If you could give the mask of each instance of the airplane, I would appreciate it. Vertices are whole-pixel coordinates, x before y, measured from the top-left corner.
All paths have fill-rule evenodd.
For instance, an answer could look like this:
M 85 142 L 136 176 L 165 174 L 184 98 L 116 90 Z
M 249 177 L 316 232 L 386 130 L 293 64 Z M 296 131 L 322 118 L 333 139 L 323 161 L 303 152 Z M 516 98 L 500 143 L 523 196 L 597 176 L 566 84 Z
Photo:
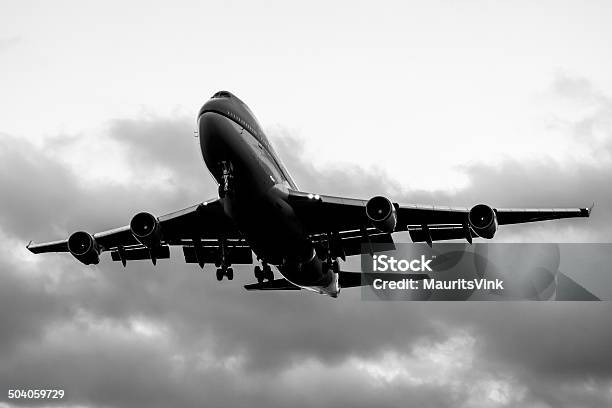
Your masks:
M 593 208 L 577 208 L 507 209 L 478 204 L 470 208 L 460 208 L 396 203 L 384 196 L 375 196 L 367 200 L 332 196 L 299 190 L 270 143 L 255 116 L 245 103 L 228 91 L 219 91 L 204 103 L 197 116 L 199 144 L 206 166 L 218 184 L 218 197 L 159 217 L 146 212 L 135 214 L 127 226 L 92 234 L 79 230 L 63 240 L 37 244 L 31 242 L 25 247 L 33 253 L 68 252 L 85 265 L 98 264 L 100 253 L 110 251 L 112 260 L 121 262 L 125 268 L 128 261 L 148 259 L 155 265 L 158 259 L 170 258 L 169 246 L 181 246 L 186 263 L 198 264 L 202 269 L 206 263 L 215 263 L 217 280 L 233 279 L 233 264 L 253 264 L 253 252 L 262 265 L 254 266 L 255 283 L 244 286 L 248 290 L 309 290 L 336 298 L 342 288 L 366 285 L 361 273 L 341 271 L 339 259 L 370 252 L 385 245 L 393 245 L 392 233 L 407 230 L 413 242 L 424 242 L 431 246 L 434 241 L 458 239 L 465 239 L 471 244 L 474 238 L 492 239 L 496 233 L 499 225 L 514 224 L 574 217 L 589 217 Z M 275 266 L 283 277 L 276 280 L 271 265 Z

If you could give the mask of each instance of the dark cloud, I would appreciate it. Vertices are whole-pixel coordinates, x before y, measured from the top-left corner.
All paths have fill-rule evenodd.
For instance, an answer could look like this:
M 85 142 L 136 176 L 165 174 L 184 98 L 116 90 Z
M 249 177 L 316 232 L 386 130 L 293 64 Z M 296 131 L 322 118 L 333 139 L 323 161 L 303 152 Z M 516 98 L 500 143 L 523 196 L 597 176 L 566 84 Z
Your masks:
M 201 192 L 203 186 L 210 185 L 210 174 L 204 165 L 199 148 L 199 140 L 195 136 L 194 132 L 196 125 L 193 118 L 181 117 L 173 119 L 161 119 L 152 117 L 141 120 L 131 120 L 125 119 L 112 121 L 109 128 L 110 137 L 120 143 L 124 148 L 130 164 L 133 170 L 142 177 L 156 170 L 164 170 L 169 176 L 163 181 L 175 187 Z
M 158 120 L 159 133 L 151 132 L 151 121 L 144 120 L 142 129 L 138 129 L 135 121 L 122 120 L 111 123 L 110 136 L 117 139 L 123 145 L 127 163 L 144 170 L 134 176 L 132 184 L 124 185 L 115 183 L 107 176 L 101 181 L 88 181 L 79 176 L 74 168 L 46 153 L 54 147 L 48 144 L 41 147 L 5 134 L 0 137 L 0 182 L 3 191 L 10 192 L 4 196 L 0 205 L 0 218 L 4 231 L 24 240 L 48 235 L 50 231 L 61 236 L 82 228 L 98 231 L 116 227 L 118 223 L 127 224 L 131 216 L 139 211 L 146 210 L 161 214 L 191 205 L 213 195 L 215 190 L 211 181 L 193 149 L 195 145 L 191 136 L 178 137 L 187 127 L 185 122 L 170 120 Z M 136 147 L 137 142 L 147 147 L 147 142 L 141 139 L 146 133 L 161 147 L 154 155 Z M 76 135 L 61 135 L 52 140 L 64 148 L 87 137 Z M 86 143 L 80 154 L 91 154 L 91 160 L 104 164 L 108 157 L 94 153 L 95 149 Z M 159 184 L 151 184 L 149 178 L 160 169 L 168 170 L 161 190 Z M 174 149 L 190 153 L 181 158 L 167 152 Z M 177 165 L 173 168 L 169 164 L 174 156 Z M 164 150 L 162 142 L 169 144 Z
M 39 148 L 4 134 L 0 140 L 0 190 L 4 192 L 0 207 L 0 230 L 8 242 L 0 257 L 0 401 L 4 400 L 8 388 L 55 386 L 67 389 L 67 405 L 114 406 L 284 406 L 289 405 L 442 407 L 446 406 L 595 407 L 611 405 L 612 357 L 607 351 L 612 337 L 607 303 L 590 304 L 362 302 L 358 290 L 345 290 L 338 300 L 306 293 L 246 293 L 240 285 L 252 281 L 251 268 L 239 268 L 236 282 L 218 284 L 209 265 L 203 271 L 181 262 L 181 253 L 153 268 L 150 264 L 133 262 L 125 269 L 105 257 L 98 267 L 84 267 L 66 255 L 32 256 L 19 246 L 31 239 L 55 239 L 81 227 L 93 231 L 126 224 L 131 214 L 143 208 L 162 212 L 185 206 L 214 194 L 214 187 L 199 157 L 189 118 L 112 121 L 108 128 L 109 137 L 118 145 L 135 172 L 134 181 L 126 186 L 110 182 L 86 183 L 73 168 L 47 153 L 50 146 Z M 456 193 L 415 191 L 389 181 L 383 169 L 363 169 L 359 167 L 315 169 L 300 153 L 301 141 L 279 132 L 271 137 L 299 185 L 306 190 L 363 197 L 382 192 L 400 201 L 468 205 L 483 201 L 499 206 L 572 206 L 598 202 L 591 220 L 571 220 L 502 229 L 499 236 L 552 238 L 576 233 L 582 240 L 609 241 L 611 236 L 610 162 L 585 163 L 527 162 L 506 161 L 495 166 L 473 165 L 462 169 L 471 183 Z M 161 192 L 157 186 L 139 182 L 139 177 L 165 173 L 169 186 Z M 554 91 L 575 99 L 587 84 L 565 84 L 570 90 Z M 80 135 L 62 138 L 65 144 L 76 143 Z M 605 141 L 597 148 L 610 148 Z

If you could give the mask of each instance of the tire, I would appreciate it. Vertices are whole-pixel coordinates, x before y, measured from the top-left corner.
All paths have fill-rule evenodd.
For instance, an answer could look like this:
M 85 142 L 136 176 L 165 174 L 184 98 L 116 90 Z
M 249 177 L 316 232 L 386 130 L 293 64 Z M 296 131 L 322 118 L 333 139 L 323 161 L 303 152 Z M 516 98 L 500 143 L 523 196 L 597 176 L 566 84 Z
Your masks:
M 228 268 L 226 272 L 226 275 L 229 281 L 233 280 L 233 270 L 232 268 Z
M 223 275 L 223 270 L 221 269 L 217 269 L 216 272 L 216 277 L 218 281 L 222 281 L 224 274 Z

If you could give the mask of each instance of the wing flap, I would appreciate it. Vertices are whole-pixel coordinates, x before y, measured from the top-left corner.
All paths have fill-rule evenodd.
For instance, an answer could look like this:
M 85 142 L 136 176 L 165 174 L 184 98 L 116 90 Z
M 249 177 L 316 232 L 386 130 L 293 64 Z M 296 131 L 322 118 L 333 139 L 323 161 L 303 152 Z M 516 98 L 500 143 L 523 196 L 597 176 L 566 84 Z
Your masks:
M 184 258 L 186 263 L 207 263 L 220 264 L 222 260 L 222 256 L 219 244 L 217 243 L 213 246 L 204 246 L 197 248 L 194 246 L 184 246 L 183 249 Z M 249 246 L 244 245 L 240 246 L 228 246 L 226 248 L 225 258 L 226 262 L 233 264 L 252 264 L 252 252 Z
M 428 226 L 427 228 L 419 227 L 408 227 L 409 234 L 413 242 L 428 242 L 458 239 L 470 239 L 478 236 L 469 228 L 467 229 L 463 226 L 443 226 L 439 227 L 433 226 Z
M 151 259 L 151 254 L 148 248 L 142 247 L 138 248 L 123 249 L 123 258 L 119 250 L 111 250 L 111 259 L 114 261 L 122 261 L 143 260 L 147 260 Z M 154 251 L 155 257 L 157 259 L 170 259 L 170 251 L 168 246 L 161 246 Z

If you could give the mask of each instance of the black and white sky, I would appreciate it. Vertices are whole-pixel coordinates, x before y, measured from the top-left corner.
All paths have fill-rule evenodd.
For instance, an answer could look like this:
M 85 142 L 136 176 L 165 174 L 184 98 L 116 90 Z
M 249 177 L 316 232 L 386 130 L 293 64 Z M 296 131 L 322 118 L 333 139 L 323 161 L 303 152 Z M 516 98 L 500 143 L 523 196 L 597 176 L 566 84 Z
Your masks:
M 597 202 L 592 218 L 501 228 L 497 242 L 610 242 L 612 238 L 612 56 L 610 49 L 612 6 L 607 2 L 332 2 L 73 2 L 8 1 L 0 4 L 0 267 L 0 408 L 40 404 L 7 400 L 8 388 L 63 388 L 68 396 L 59 405 L 75 407 L 312 406 L 590 408 L 612 406 L 611 304 L 607 303 L 467 303 L 361 302 L 359 291 L 345 290 L 337 300 L 308 293 L 246 293 L 241 286 L 253 280 L 251 268 L 237 268 L 234 282 L 217 283 L 211 266 L 202 271 L 181 261 L 181 253 L 157 266 L 133 261 L 126 269 L 104 257 L 97 267 L 85 267 L 67 255 L 34 256 L 25 250 L 26 242 L 59 239 L 80 228 L 93 232 L 127 224 L 133 214 L 144 209 L 160 215 L 214 196 L 217 189 L 203 164 L 193 132 L 197 110 L 216 90 L 227 89 L 241 97 L 255 112 L 299 186 L 305 190 L 365 198 L 381 192 L 400 202 L 468 206 L 482 201 L 497 206 L 582 206 Z

